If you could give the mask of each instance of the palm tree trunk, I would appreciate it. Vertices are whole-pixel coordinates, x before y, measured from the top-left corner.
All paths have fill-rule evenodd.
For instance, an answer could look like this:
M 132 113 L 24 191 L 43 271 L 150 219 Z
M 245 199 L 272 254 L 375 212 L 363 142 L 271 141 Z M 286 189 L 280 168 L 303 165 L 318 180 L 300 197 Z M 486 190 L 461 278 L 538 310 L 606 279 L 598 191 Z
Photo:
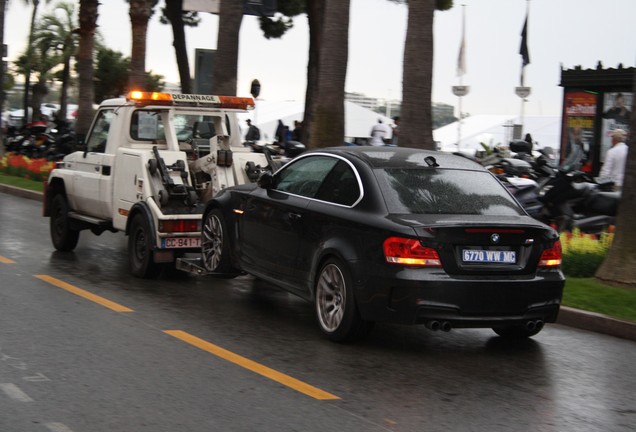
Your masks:
M 239 36 L 243 13 L 243 0 L 223 0 L 220 6 L 217 50 L 216 57 L 213 64 L 213 71 L 212 94 L 234 96 L 237 94 L 237 80 Z
M 309 125 L 312 123 L 312 108 L 314 101 L 314 96 L 317 91 L 317 81 L 319 66 L 319 62 L 320 42 L 322 37 L 324 14 L 324 3 L 319 0 L 307 0 L 307 13 L 309 26 L 310 38 L 309 54 L 307 70 L 307 81 L 305 101 L 305 106 L 301 141 L 308 144 L 311 140 L 311 133 Z
M 403 77 L 403 89 L 400 134 L 400 146 L 411 147 L 435 150 L 435 146 L 432 134 L 432 82 L 433 60 L 433 27 L 434 13 L 436 4 L 435 0 L 409 0 L 408 5 L 409 9 L 407 33 L 405 43 Z
M 314 96 L 315 102 L 313 106 L 310 127 L 310 140 L 307 144 L 309 148 L 318 148 L 342 145 L 344 140 L 345 124 L 344 91 L 348 58 L 348 33 L 350 4 L 349 0 L 325 0 L 323 28 L 319 48 L 320 63 L 317 80 L 317 90 Z
M 166 0 L 166 16 L 169 20 L 171 24 L 173 32 L 173 44 L 175 51 L 178 69 L 180 77 L 181 87 L 182 93 L 192 93 L 191 79 L 187 51 L 184 25 L 182 17 L 183 7 L 183 0 Z
M 5 98 L 4 85 L 5 75 L 4 71 L 4 67 L 0 67 L 0 143 L 4 143 L 3 129 L 5 125 L 2 124 L 2 113 L 4 105 Z M 6 6 L 6 0 L 0 0 L 0 50 L 4 45 L 4 26 Z
M 132 32 L 132 40 L 131 57 L 129 79 L 129 90 L 145 90 L 147 86 L 145 69 L 146 47 L 147 29 L 151 11 L 151 3 L 147 0 L 130 0 L 130 5 L 129 14 L 131 22 Z
M 23 125 L 28 124 L 28 115 L 30 86 L 31 60 L 33 40 L 37 10 L 39 6 L 39 0 L 32 0 L 33 8 L 33 12 L 32 12 L 27 50 L 25 67 L 24 78 L 25 76 L 23 107 L 24 108 Z M 33 115 L 35 115 L 34 111 Z
M 94 102 L 94 85 L 93 81 L 94 75 L 93 61 L 94 37 L 97 25 L 98 10 L 99 0 L 80 0 L 79 21 L 79 33 L 80 37 L 77 58 L 77 66 L 79 77 L 79 85 L 78 116 L 76 122 L 75 129 L 78 137 L 83 137 L 88 133 L 93 117 L 93 112 L 92 105 Z

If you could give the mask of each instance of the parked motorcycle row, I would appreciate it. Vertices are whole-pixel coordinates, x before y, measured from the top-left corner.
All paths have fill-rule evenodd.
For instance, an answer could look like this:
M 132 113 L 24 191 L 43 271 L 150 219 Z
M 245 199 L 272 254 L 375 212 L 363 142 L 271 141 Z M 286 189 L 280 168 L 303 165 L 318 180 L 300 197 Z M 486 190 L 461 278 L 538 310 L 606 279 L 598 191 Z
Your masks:
M 599 234 L 607 231 L 614 224 L 621 193 L 613 191 L 613 182 L 606 179 L 594 178 L 581 170 L 586 157 L 582 148 L 575 147 L 559 167 L 557 156 L 552 148 L 546 147 L 539 150 L 538 155 L 533 156 L 530 146 L 523 141 L 512 141 L 509 148 L 513 155 L 505 155 L 495 152 L 479 161 L 499 178 L 531 216 L 561 231 L 570 231 L 577 229 L 585 233 Z
M 5 151 L 26 156 L 33 159 L 42 158 L 53 161 L 61 160 L 65 155 L 74 151 L 77 143 L 75 135 L 67 126 L 58 124 L 51 126 L 46 122 L 33 122 L 24 126 L 20 129 L 8 129 L 5 144 Z

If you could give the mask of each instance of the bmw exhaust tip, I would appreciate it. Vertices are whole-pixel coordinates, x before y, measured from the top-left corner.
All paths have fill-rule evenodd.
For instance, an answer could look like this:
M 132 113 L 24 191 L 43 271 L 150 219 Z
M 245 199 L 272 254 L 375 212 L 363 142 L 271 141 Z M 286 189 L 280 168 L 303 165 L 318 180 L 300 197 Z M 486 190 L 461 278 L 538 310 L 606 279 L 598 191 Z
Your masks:
M 452 327 L 452 325 L 450 322 L 446 321 L 445 321 L 441 323 L 441 330 L 445 332 L 447 332 L 451 331 Z
M 425 324 L 426 327 L 431 330 L 436 331 L 440 330 L 441 326 L 441 324 L 440 322 L 435 320 L 430 320 L 432 321 L 427 321 Z

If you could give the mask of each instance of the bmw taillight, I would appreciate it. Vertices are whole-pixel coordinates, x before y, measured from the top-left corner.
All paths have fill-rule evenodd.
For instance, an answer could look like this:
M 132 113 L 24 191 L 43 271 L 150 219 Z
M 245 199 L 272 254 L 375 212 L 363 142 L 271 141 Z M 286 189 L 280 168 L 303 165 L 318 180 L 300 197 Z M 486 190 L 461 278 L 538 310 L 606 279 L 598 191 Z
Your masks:
M 200 221 L 193 219 L 177 219 L 175 220 L 160 220 L 158 223 L 158 231 L 163 233 L 196 232 L 200 231 Z
M 386 262 L 394 264 L 399 264 L 413 266 L 441 267 L 441 262 L 438 254 L 435 249 L 423 246 L 419 240 L 399 237 L 390 237 L 384 241 L 383 246 Z
M 562 262 L 562 250 L 560 240 L 557 240 L 552 247 L 543 251 L 540 258 L 538 265 L 540 267 L 559 267 Z

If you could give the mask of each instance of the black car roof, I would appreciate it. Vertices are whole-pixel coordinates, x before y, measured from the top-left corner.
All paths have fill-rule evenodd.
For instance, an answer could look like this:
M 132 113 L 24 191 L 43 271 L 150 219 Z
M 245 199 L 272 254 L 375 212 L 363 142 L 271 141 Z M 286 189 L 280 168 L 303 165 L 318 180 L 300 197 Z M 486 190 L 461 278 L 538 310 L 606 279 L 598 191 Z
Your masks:
M 384 168 L 427 167 L 432 166 L 424 160 L 428 157 L 434 158 L 434 162 L 438 164 L 440 168 L 462 169 L 469 170 L 486 170 L 483 166 L 465 156 L 435 151 L 401 147 L 379 146 L 346 146 L 344 147 L 335 147 L 315 150 L 338 154 L 350 158 L 356 158 L 363 161 L 372 168 Z

